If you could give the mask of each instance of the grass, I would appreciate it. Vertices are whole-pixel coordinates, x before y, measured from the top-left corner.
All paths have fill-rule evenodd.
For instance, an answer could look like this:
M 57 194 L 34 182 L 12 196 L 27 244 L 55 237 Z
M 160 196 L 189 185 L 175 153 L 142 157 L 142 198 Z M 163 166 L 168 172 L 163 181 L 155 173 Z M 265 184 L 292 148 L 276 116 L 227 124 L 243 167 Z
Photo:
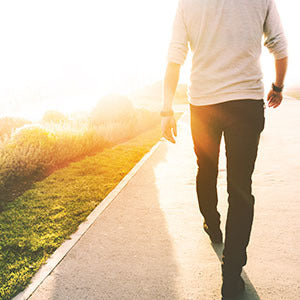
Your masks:
M 8 203 L 0 216 L 0 299 L 6 300 L 11 298 L 24 289 L 38 269 L 57 248 L 72 234 L 91 212 L 152 147 L 161 137 L 160 125 L 143 133 L 129 141 L 111 148 L 77 162 L 73 162 L 68 166 L 56 171 L 44 180 L 37 182 L 28 190 L 13 201 Z
M 52 171 L 60 168 L 71 162 L 78 161 L 88 155 L 92 155 L 102 150 L 130 139 L 144 131 L 159 124 L 159 116 L 158 112 L 152 112 L 141 109 L 135 109 L 125 116 L 116 121 L 97 119 L 98 124 L 93 124 L 90 117 L 84 120 L 64 121 L 58 123 L 52 122 L 44 122 L 22 127 L 16 130 L 8 137 L 0 143 L 0 212 L 4 209 L 7 202 L 12 201 L 26 190 L 28 185 L 49 175 Z

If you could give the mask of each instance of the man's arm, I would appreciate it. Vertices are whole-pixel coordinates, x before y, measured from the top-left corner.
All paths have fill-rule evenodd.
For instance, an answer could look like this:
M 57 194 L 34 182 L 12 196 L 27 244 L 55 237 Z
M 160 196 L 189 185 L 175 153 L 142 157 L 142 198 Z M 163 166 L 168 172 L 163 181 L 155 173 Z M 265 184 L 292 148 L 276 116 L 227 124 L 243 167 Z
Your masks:
M 281 88 L 283 88 L 284 84 L 284 81 L 287 69 L 288 63 L 288 57 L 284 57 L 286 58 L 275 60 L 275 65 L 276 77 L 275 86 Z M 268 102 L 268 106 L 274 108 L 278 107 L 281 103 L 283 98 L 282 93 L 283 92 L 277 92 L 272 89 L 269 93 L 267 98 Z
M 165 112 L 172 111 L 172 104 L 178 83 L 181 65 L 183 64 L 186 58 L 188 51 L 188 36 L 185 22 L 184 17 L 184 0 L 179 0 L 177 9 L 176 14 L 173 25 L 172 35 L 169 47 L 167 60 L 168 62 L 166 70 L 164 82 L 163 97 L 163 104 L 162 111 Z M 174 136 L 177 136 L 176 122 L 173 114 L 168 116 L 163 116 L 161 123 L 162 133 L 165 138 L 175 144 Z
M 274 56 L 275 60 L 276 81 L 274 82 L 275 86 L 279 88 L 279 91 L 283 87 L 284 83 L 285 75 L 287 70 L 288 58 L 287 42 L 276 5 L 275 0 L 268 0 L 268 9 L 267 14 L 264 25 L 264 34 L 266 39 L 264 44 Z M 281 104 L 282 100 L 282 92 L 277 91 L 272 88 L 268 95 L 268 106 L 275 108 Z
M 172 109 L 172 105 L 176 90 L 178 83 L 181 65 L 175 63 L 169 62 L 167 65 L 164 82 L 163 97 L 163 111 L 167 111 Z
M 284 57 L 286 58 L 275 60 L 275 62 L 276 78 L 275 85 L 279 87 L 281 87 L 284 85 L 284 81 L 287 69 L 288 63 L 288 57 Z
M 163 95 L 163 106 L 162 111 L 167 112 L 172 111 L 172 105 L 179 79 L 180 69 L 181 65 L 175 63 L 169 62 L 167 66 L 164 82 Z M 175 142 L 174 136 L 177 137 L 177 132 L 176 121 L 173 115 L 169 116 L 162 117 L 161 123 L 162 133 L 165 138 L 174 144 Z

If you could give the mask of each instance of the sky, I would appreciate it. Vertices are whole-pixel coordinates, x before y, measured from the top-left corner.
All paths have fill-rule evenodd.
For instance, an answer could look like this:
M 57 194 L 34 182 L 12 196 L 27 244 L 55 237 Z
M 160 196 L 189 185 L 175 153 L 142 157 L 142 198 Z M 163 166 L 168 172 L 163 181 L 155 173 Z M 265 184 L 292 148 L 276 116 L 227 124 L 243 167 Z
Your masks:
M 34 118 L 40 115 L 43 109 L 55 109 L 66 113 L 92 107 L 104 94 L 117 93 L 125 94 L 162 79 L 164 75 L 168 45 L 170 39 L 173 20 L 178 0 L 47 0 L 0 0 L 0 105 L 1 109 L 0 116 L 11 114 Z M 290 66 L 287 81 L 290 85 L 298 83 L 299 77 L 297 67 L 300 62 L 299 54 L 300 46 L 297 36 L 300 25 L 298 13 L 300 5 L 296 0 L 276 0 L 289 42 Z M 262 61 L 267 81 L 273 81 L 273 58 L 264 51 Z M 190 65 L 190 57 L 182 69 L 181 82 L 188 82 Z

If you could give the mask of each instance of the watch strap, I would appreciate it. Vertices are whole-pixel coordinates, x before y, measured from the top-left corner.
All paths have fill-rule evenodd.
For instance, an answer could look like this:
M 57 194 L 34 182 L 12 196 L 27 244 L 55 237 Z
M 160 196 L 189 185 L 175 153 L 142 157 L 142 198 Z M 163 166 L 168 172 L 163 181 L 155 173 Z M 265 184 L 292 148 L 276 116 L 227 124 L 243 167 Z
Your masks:
M 173 110 L 169 110 L 167 111 L 162 111 L 160 112 L 160 116 L 164 117 L 173 116 L 174 115 L 174 111 Z
M 284 86 L 280 87 L 276 86 L 273 82 L 272 85 L 272 87 L 273 91 L 278 92 L 282 92 Z

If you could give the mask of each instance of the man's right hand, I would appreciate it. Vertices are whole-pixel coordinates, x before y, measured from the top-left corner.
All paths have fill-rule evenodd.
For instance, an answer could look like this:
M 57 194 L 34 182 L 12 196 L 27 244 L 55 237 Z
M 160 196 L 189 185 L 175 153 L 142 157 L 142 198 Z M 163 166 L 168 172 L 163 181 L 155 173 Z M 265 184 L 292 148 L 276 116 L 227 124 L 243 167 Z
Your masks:
M 161 122 L 161 128 L 163 137 L 167 139 L 169 141 L 175 144 L 176 142 L 174 137 L 175 136 L 176 138 L 177 134 L 177 128 L 176 121 L 174 117 L 175 116 L 169 116 L 167 117 L 162 117 Z M 174 136 L 173 135 L 174 133 Z

